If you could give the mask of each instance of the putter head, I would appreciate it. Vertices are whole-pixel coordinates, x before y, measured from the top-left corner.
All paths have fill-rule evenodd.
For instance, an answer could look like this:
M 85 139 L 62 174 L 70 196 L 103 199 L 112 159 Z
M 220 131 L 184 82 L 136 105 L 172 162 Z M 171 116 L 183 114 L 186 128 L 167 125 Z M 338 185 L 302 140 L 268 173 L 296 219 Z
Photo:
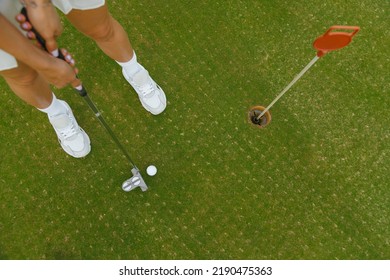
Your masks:
M 127 192 L 129 192 L 135 189 L 135 188 L 140 187 L 142 191 L 146 191 L 148 188 L 139 171 L 135 166 L 131 171 L 133 175 L 132 177 L 125 181 L 122 185 L 122 189 Z

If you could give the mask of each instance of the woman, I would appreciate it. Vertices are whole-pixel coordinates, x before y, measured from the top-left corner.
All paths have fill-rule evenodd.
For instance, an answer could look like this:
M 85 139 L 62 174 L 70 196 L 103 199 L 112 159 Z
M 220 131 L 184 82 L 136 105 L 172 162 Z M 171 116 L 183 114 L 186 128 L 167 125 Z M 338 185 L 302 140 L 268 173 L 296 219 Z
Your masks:
M 11 0 L 0 0 L 0 74 L 6 81 L 15 94 L 19 96 L 22 100 L 48 115 L 49 120 L 55 130 L 62 148 L 71 156 L 78 158 L 86 156 L 91 150 L 89 137 L 78 125 L 69 106 L 65 101 L 57 99 L 50 87 L 50 83 L 59 88 L 69 85 L 76 87 L 82 83 L 76 77 L 75 63 L 70 54 L 62 50 L 67 62 L 55 58 L 59 50 L 55 39 L 62 33 L 62 26 L 55 7 L 62 11 L 73 25 L 80 31 L 94 40 L 104 53 L 117 62 L 122 68 L 122 74 L 137 93 L 144 108 L 154 115 L 160 114 L 166 107 L 166 98 L 164 92 L 153 80 L 146 69 L 137 62 L 137 58 L 126 34 L 121 25 L 110 15 L 104 0 L 86 0 L 82 1 L 72 0 L 27 0 L 23 1 Z M 20 31 L 26 31 L 31 30 L 31 23 L 40 35 L 45 39 L 47 48 L 51 55 L 34 46 Z M 27 8 L 29 23 L 20 12 L 23 5 Z M 30 39 L 35 37 L 31 31 L 26 33 Z

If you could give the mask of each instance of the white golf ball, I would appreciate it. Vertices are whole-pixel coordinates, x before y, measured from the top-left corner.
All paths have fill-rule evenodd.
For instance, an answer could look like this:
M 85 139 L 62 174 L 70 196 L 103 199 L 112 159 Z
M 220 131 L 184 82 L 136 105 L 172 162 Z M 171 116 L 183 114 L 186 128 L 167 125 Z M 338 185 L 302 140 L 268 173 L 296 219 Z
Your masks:
M 151 165 L 147 167 L 146 171 L 149 176 L 153 176 L 156 175 L 157 171 L 157 170 L 156 166 L 152 165 Z

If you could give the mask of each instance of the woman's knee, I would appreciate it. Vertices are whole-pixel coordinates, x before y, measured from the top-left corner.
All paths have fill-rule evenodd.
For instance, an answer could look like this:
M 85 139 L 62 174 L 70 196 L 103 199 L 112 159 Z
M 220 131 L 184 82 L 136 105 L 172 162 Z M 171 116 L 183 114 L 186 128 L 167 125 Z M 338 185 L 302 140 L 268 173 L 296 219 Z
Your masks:
M 86 30 L 86 35 L 90 37 L 94 40 L 98 42 L 107 42 L 111 41 L 114 37 L 116 32 L 117 24 L 115 20 L 110 16 L 108 16 L 108 18 L 103 21 L 99 24 L 94 26 L 94 27 L 87 31 Z
M 8 70 L 0 71 L 0 75 L 3 76 L 6 81 L 11 85 L 16 85 L 26 87 L 32 86 L 39 77 L 39 73 L 33 69 L 19 64 L 20 65 L 16 68 L 10 69 Z

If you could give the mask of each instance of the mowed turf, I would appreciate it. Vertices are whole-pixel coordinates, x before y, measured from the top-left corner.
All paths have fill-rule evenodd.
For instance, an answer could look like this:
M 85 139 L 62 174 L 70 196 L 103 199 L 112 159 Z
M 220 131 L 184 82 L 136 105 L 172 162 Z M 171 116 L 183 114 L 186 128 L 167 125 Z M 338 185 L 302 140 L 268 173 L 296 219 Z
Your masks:
M 103 55 L 91 41 L 83 36 L 65 21 L 65 31 L 58 42 L 73 53 L 78 63 L 81 77 L 90 94 L 141 170 L 149 186 L 149 191 L 122 192 L 121 183 L 131 176 L 129 164 L 103 129 L 82 99 L 69 88 L 55 91 L 58 97 L 69 102 L 81 126 L 89 133 L 93 146 L 91 154 L 84 159 L 73 159 L 63 152 L 45 115 L 26 105 L 14 96 L 2 80 L 0 84 L 0 174 L 0 258 L 5 259 L 390 259 L 389 62 L 389 3 L 383 0 L 301 1 L 148 1 L 109 1 L 112 12 L 129 34 L 139 59 L 165 91 L 168 99 L 167 111 L 158 116 L 149 115 L 141 106 L 136 95 L 122 77 L 117 64 Z M 272 122 L 263 130 L 248 124 L 247 115 L 251 106 L 268 104 L 316 54 L 311 43 L 334 24 L 360 26 L 361 30 L 347 48 L 325 55 L 272 109 Z M 145 168 L 150 164 L 156 165 L 159 171 L 155 177 L 146 176 Z

